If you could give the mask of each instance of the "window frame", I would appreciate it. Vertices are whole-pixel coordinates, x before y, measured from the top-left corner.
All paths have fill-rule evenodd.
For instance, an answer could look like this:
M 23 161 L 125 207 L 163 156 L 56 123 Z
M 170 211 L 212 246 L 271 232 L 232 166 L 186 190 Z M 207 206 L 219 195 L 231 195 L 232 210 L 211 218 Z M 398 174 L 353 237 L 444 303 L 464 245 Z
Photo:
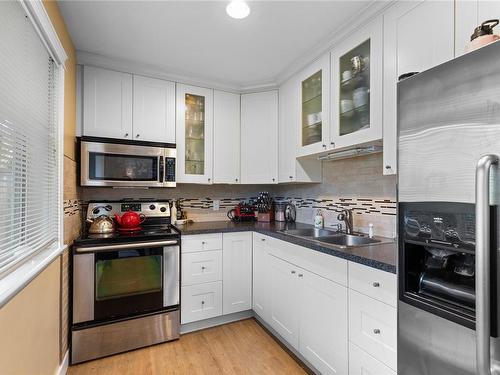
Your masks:
M 57 179 L 58 190 L 57 194 L 58 234 L 56 243 L 49 247 L 37 252 L 23 260 L 10 271 L 0 278 L 0 309 L 8 302 L 56 259 L 67 247 L 64 243 L 63 189 L 64 133 L 64 87 L 65 63 L 68 57 L 53 25 L 44 7 L 42 0 L 17 0 L 26 13 L 41 41 L 54 61 L 57 86 L 55 90 L 57 96 L 56 119 L 57 145 L 57 160 L 58 164 Z

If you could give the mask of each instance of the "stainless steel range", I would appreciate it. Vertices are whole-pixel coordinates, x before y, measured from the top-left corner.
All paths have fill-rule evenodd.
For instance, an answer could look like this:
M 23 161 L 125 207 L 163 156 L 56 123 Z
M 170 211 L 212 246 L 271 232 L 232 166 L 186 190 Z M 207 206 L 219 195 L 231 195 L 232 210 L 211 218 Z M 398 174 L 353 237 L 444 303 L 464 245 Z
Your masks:
M 90 202 L 87 211 L 87 220 L 92 221 L 105 215 L 111 217 L 125 213 L 135 212 L 140 215 L 142 222 L 140 227 L 132 230 L 98 234 L 90 234 L 88 224 L 84 235 L 74 243 L 72 254 L 72 314 L 71 337 L 71 360 L 72 364 L 174 339 L 179 338 L 180 316 L 179 310 L 180 298 L 180 234 L 176 228 L 170 225 L 170 210 L 168 201 L 134 201 L 120 201 Z

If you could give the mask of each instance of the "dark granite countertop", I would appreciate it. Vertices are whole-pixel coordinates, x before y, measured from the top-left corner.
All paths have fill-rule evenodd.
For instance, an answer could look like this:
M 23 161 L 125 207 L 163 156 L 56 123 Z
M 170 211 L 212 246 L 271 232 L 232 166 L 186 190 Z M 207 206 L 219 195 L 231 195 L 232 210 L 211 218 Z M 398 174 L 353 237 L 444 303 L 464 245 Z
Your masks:
M 280 232 L 284 229 L 312 228 L 312 225 L 297 223 L 283 223 L 277 222 L 267 223 L 257 222 L 235 223 L 228 221 L 210 221 L 208 222 L 199 222 L 176 226 L 185 235 L 212 233 L 231 232 L 254 231 L 263 234 L 317 251 L 382 270 L 387 272 L 396 273 L 397 246 L 395 241 L 389 243 L 385 243 L 341 249 L 341 248 L 314 240 L 296 237 Z

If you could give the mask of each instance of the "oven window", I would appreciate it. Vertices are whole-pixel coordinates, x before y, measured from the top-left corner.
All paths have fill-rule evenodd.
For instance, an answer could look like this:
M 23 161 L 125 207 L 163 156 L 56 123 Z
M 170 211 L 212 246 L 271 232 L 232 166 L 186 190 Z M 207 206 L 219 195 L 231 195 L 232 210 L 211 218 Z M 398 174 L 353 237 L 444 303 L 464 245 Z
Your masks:
M 155 156 L 142 156 L 89 152 L 89 178 L 92 180 L 129 181 L 158 181 L 158 158 Z
M 147 255 L 149 256 L 130 257 L 114 259 L 96 260 L 96 301 L 101 301 L 138 295 L 158 292 L 162 291 L 162 255 Z

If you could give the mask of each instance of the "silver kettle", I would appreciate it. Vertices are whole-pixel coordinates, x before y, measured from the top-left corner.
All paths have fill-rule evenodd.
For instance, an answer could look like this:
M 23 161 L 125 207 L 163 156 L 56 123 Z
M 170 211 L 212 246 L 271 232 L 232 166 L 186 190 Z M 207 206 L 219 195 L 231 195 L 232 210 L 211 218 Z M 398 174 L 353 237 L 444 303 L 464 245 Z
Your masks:
M 296 221 L 296 208 L 294 204 L 290 203 L 286 203 L 285 208 L 285 212 L 284 217 L 285 215 L 285 222 L 292 223 Z
M 115 224 L 112 218 L 108 216 L 103 214 L 94 219 L 87 219 L 87 222 L 91 223 L 89 228 L 88 233 L 93 234 L 104 234 L 111 233 L 115 231 Z

